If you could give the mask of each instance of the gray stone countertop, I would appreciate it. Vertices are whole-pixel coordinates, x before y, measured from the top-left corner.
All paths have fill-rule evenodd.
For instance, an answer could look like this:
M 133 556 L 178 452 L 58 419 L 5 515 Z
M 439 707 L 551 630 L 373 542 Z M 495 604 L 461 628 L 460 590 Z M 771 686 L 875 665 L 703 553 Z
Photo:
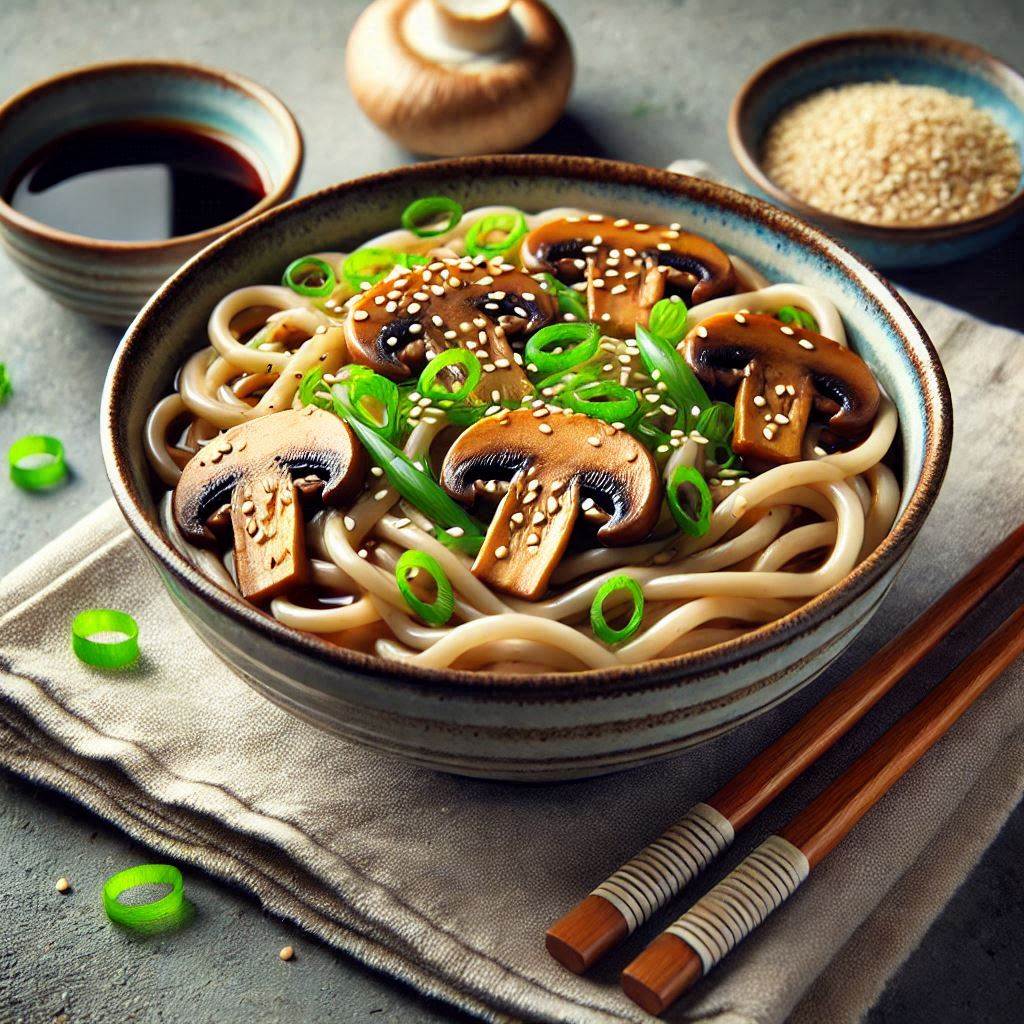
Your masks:
M 248 895 L 193 871 L 187 881 L 198 912 L 191 926 L 171 936 L 134 939 L 108 928 L 94 893 L 111 872 L 146 858 L 146 852 L 107 824 L 61 797 L 13 777 L 0 775 L 0 1020 L 78 1022 L 387 1021 L 421 1022 L 463 1019 L 264 914 Z M 904 2 L 873 0 L 821 3 L 719 0 L 552 0 L 574 39 L 579 71 L 569 111 L 556 128 L 532 148 L 626 159 L 661 166 L 681 156 L 703 158 L 738 183 L 741 176 L 728 151 L 724 123 L 731 98 L 747 74 L 774 53 L 810 36 L 859 26 L 904 25 L 966 38 L 1019 65 L 1024 54 L 1024 5 L 1018 0 Z M 186 58 L 243 72 L 271 88 L 293 109 L 305 134 L 307 154 L 299 191 L 406 162 L 411 158 L 376 131 L 359 113 L 343 81 L 343 46 L 361 3 L 350 0 L 300 4 L 265 0 L 5 0 L 0 6 L 0 98 L 54 72 L 101 59 L 148 56 Z M 109 496 L 98 441 L 98 395 L 119 332 L 94 326 L 53 304 L 0 257 L 0 359 L 10 368 L 19 396 L 0 411 L 0 452 L 23 433 L 51 432 L 65 439 L 73 477 L 58 495 L 37 496 L 0 484 L 0 574 L 7 571 Z M 1024 996 L 1024 813 L 1018 811 L 871 1011 L 871 1024 L 1020 1022 Z M 1024 234 L 969 264 L 895 275 L 896 284 L 935 296 L 992 321 L 1024 329 L 1024 295 L 995 286 L 995 265 L 1024 267 Z M 71 878 L 73 890 L 64 898 L 53 891 L 58 876 Z M 297 949 L 296 961 L 284 965 L 276 954 L 287 943 Z

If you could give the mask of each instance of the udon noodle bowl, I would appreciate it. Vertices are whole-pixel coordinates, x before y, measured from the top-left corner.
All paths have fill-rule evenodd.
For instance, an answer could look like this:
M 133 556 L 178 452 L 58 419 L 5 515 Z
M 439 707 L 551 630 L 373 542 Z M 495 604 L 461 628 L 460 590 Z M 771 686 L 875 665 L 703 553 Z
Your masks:
M 575 671 L 662 659 L 722 642 L 781 617 L 841 580 L 887 536 L 896 515 L 901 488 L 886 459 L 897 429 L 897 413 L 865 363 L 848 347 L 842 319 L 826 294 L 797 282 L 770 283 L 750 264 L 676 224 L 641 224 L 613 215 L 561 208 L 530 215 L 500 206 L 463 213 L 453 201 L 433 196 L 406 209 L 402 226 L 352 251 L 312 253 L 283 268 L 282 285 L 251 284 L 225 295 L 208 318 L 208 343 L 181 365 L 174 392 L 154 406 L 146 426 L 146 449 L 160 483 L 162 527 L 179 551 L 212 580 L 292 627 L 340 646 L 426 667 L 510 672 Z

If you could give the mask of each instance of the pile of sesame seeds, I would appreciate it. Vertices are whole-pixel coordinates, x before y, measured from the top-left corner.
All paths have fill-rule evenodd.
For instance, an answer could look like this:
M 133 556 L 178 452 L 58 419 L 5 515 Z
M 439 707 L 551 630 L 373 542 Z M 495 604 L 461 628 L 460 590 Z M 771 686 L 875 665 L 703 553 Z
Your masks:
M 972 100 L 937 87 L 877 82 L 847 85 L 819 92 L 787 109 L 770 127 L 762 150 L 763 169 L 778 186 L 821 210 L 868 224 L 902 226 L 946 224 L 982 216 L 1009 202 L 1021 184 L 1021 156 L 1013 140 L 989 113 L 975 106 Z

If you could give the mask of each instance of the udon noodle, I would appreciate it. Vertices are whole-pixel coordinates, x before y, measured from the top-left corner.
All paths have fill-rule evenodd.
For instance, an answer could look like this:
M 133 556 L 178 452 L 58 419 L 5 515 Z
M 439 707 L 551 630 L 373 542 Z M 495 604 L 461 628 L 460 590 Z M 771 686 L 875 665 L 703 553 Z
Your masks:
M 797 283 L 771 283 L 737 255 L 715 267 L 714 246 L 673 226 L 653 227 L 562 208 L 524 217 L 510 208 L 490 207 L 465 213 L 454 226 L 430 237 L 403 228 L 373 239 L 360 250 L 390 250 L 381 271 L 342 252 L 317 252 L 282 285 L 253 284 L 225 295 L 209 317 L 207 343 L 182 364 L 174 392 L 155 405 L 146 424 L 146 451 L 163 490 L 160 508 L 166 536 L 187 559 L 225 590 L 240 593 L 239 559 L 255 539 L 272 544 L 273 530 L 251 510 L 302 504 L 293 549 L 278 545 L 291 576 L 270 558 L 272 583 L 249 597 L 281 622 L 346 647 L 423 667 L 523 672 L 599 669 L 665 658 L 725 641 L 783 616 L 839 582 L 880 543 L 893 525 L 901 491 L 885 461 L 897 429 L 896 409 L 881 391 L 860 430 L 841 432 L 851 399 L 825 371 L 807 371 L 794 386 L 765 375 L 764 395 L 740 409 L 752 369 L 770 359 L 738 360 L 727 331 L 777 330 L 787 360 L 843 348 L 835 365 L 852 360 L 842 319 L 826 294 Z M 319 464 L 268 498 L 236 475 L 203 493 L 204 538 L 185 527 L 182 478 L 201 462 L 207 474 L 238 455 L 254 422 L 304 408 L 312 399 L 310 423 L 338 417 L 336 441 L 365 473 L 340 500 L 328 503 Z M 353 366 L 367 366 L 366 350 L 353 351 L 363 326 L 375 344 L 403 345 L 400 368 L 385 360 L 369 368 L 396 383 L 401 405 L 389 441 L 431 485 L 441 484 L 482 532 L 436 520 L 431 503 L 398 486 L 367 432 L 382 426 L 389 392 L 368 387 L 362 426 L 350 432 Z M 695 426 L 702 404 L 687 410 L 638 337 L 655 334 L 653 305 L 635 284 L 638 274 L 660 299 L 683 299 L 675 367 L 691 362 L 719 411 L 717 436 L 708 437 Z M 459 275 L 484 287 L 525 266 L 536 288 L 510 297 L 544 309 L 508 307 L 509 296 L 495 287 L 484 327 L 444 324 L 438 315 L 415 331 L 415 315 Z M 552 450 L 583 470 L 556 482 L 499 445 L 529 429 L 530 445 L 545 442 L 552 422 L 562 432 L 580 422 L 593 431 L 584 442 Z M 596 323 L 597 353 L 572 366 L 573 339 L 590 338 L 585 329 L 547 350 L 564 373 L 545 373 L 523 352 L 537 317 L 558 323 Z M 436 375 L 453 392 L 468 383 L 474 363 L 483 363 L 483 402 L 447 402 L 417 390 L 419 372 L 436 358 L 441 344 L 468 352 Z M 570 414 L 565 404 L 597 381 L 630 412 L 628 423 Z M 566 232 L 611 229 L 669 237 L 650 252 L 611 248 L 600 234 L 566 246 Z M 599 532 L 624 518 L 623 502 L 648 517 L 639 532 L 606 546 Z M 448 466 L 462 449 L 495 442 L 499 447 L 470 465 L 461 493 Z M 784 461 L 772 454 L 803 409 L 806 429 Z M 542 227 L 553 237 L 544 271 L 530 246 Z M 452 587 L 450 615 L 420 614 L 443 601 L 437 572 Z M 659 271 L 658 253 L 670 254 L 686 239 L 695 250 Z M 485 394 L 489 372 L 522 388 Z M 732 364 L 698 363 L 717 333 L 727 340 L 709 356 Z M 429 556 L 434 572 L 416 560 L 409 572 L 407 551 Z M 626 462 L 648 474 L 622 484 Z M 740 455 L 740 427 L 755 438 Z M 550 532 L 521 537 L 534 521 Z M 393 313 L 404 317 L 399 327 L 381 327 Z M 486 347 L 497 337 L 507 358 Z M 629 329 L 629 315 L 651 330 Z M 570 508 L 557 536 L 552 524 Z

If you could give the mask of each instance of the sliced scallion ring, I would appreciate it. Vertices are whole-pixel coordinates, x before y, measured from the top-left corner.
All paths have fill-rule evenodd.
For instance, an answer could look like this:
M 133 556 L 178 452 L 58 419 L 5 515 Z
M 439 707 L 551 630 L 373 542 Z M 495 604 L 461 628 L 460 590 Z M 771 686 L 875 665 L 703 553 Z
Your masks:
M 649 329 L 655 335 L 674 346 L 684 337 L 687 318 L 687 307 L 679 298 L 659 300 L 652 309 L 649 319 Z
M 466 401 L 479 384 L 482 374 L 482 367 L 476 355 L 466 349 L 456 348 L 442 351 L 427 363 L 419 378 L 417 389 L 421 394 L 435 402 L 458 403 Z M 436 380 L 442 370 L 453 366 L 460 366 L 464 371 L 464 379 L 456 391 L 450 391 Z
M 282 277 L 282 284 L 301 296 L 315 298 L 324 298 L 332 294 L 337 283 L 334 271 L 325 261 L 313 256 L 306 256 L 295 260 L 286 268 Z
M 570 369 L 592 358 L 599 349 L 601 333 L 597 324 L 587 322 L 571 322 L 550 325 L 539 330 L 528 339 L 525 348 L 526 363 L 535 365 L 541 373 L 553 373 Z M 567 342 L 576 343 L 558 353 L 549 351 L 547 347 L 563 345 Z
M 349 398 L 356 415 L 368 426 L 387 439 L 395 438 L 400 430 L 398 413 L 399 409 L 400 395 L 397 385 L 387 378 L 373 372 L 365 371 L 352 376 L 349 382 Z M 368 408 L 364 403 L 369 400 L 377 406 Z
M 631 576 L 620 574 L 606 581 L 599 588 L 593 600 L 590 612 L 591 623 L 594 634 L 604 643 L 612 645 L 618 644 L 630 638 L 638 629 L 642 620 L 644 608 L 644 597 L 640 586 Z M 609 596 L 620 590 L 625 590 L 633 601 L 633 610 L 628 621 L 622 628 L 616 629 L 609 625 L 605 617 L 603 607 Z
M 44 435 L 28 435 L 15 441 L 8 450 L 9 471 L 12 482 L 25 490 L 38 490 L 50 487 L 63 481 L 67 475 L 63 444 L 59 439 Z
M 89 609 L 76 615 L 72 623 L 72 648 L 80 660 L 95 667 L 104 668 L 122 668 L 131 664 L 137 659 L 139 652 L 138 640 L 139 628 L 134 618 L 127 613 L 113 609 Z M 105 634 L 116 634 L 120 639 L 105 640 L 96 638 Z
M 708 486 L 704 478 L 696 468 L 686 465 L 680 465 L 675 468 L 668 483 L 667 498 L 671 513 L 682 532 L 690 536 L 701 537 L 709 530 L 712 507 L 712 497 Z M 692 486 L 697 493 L 697 505 L 694 513 L 684 508 L 679 496 L 681 488 L 688 485 Z
M 451 584 L 439 563 L 431 556 L 419 550 L 407 550 L 400 556 L 395 569 L 396 581 L 402 596 L 413 612 L 430 626 L 441 626 L 448 622 L 454 611 L 454 594 Z M 409 583 L 409 577 L 413 569 L 425 571 L 433 578 L 437 592 L 433 602 L 428 603 L 420 599 L 413 591 Z
M 639 400 L 635 392 L 610 380 L 585 380 L 580 383 L 572 382 L 557 396 L 558 400 L 575 411 L 609 423 L 628 423 L 635 415 L 639 408 Z
M 384 278 L 396 265 L 408 268 L 425 264 L 428 259 L 417 255 L 384 248 L 362 248 L 354 251 L 345 260 L 342 267 L 342 273 L 349 285 L 354 289 L 360 289 L 363 284 L 375 284 Z
M 323 380 L 324 373 L 321 367 L 317 366 L 311 368 L 304 373 L 298 391 L 300 400 L 303 406 L 314 405 L 322 409 L 332 409 L 332 403 L 327 391 L 327 386 Z
M 550 293 L 557 298 L 560 312 L 564 314 L 571 314 L 576 320 L 584 321 L 588 318 L 586 305 L 575 290 L 562 283 L 550 273 L 544 273 L 543 277 L 548 286 Z
M 432 237 L 445 233 L 458 225 L 463 215 L 463 209 L 457 202 L 445 196 L 436 195 L 417 199 L 406 207 L 401 216 L 402 226 L 420 238 Z M 432 227 L 440 222 L 442 218 L 447 218 L 447 222 L 438 227 Z
M 180 870 L 169 864 L 143 864 L 120 872 L 110 877 L 104 884 L 102 897 L 105 911 L 111 920 L 130 927 L 139 927 L 176 914 L 182 909 L 184 897 L 182 876 Z M 169 885 L 171 890 L 157 900 L 140 904 L 124 904 L 119 897 L 129 890 L 143 885 Z
M 776 315 L 777 319 L 786 324 L 795 324 L 804 329 L 819 333 L 819 324 L 812 314 L 798 307 L 788 305 L 780 308 Z
M 0 363 L 0 405 L 4 404 L 12 393 L 13 390 L 10 376 L 5 364 Z
M 468 254 L 472 256 L 482 255 L 488 258 L 502 256 L 524 237 L 527 232 L 527 225 L 525 217 L 520 211 L 486 215 L 474 223 L 466 234 L 465 243 Z M 505 236 L 497 242 L 487 242 L 488 237 L 495 232 L 504 232 Z

